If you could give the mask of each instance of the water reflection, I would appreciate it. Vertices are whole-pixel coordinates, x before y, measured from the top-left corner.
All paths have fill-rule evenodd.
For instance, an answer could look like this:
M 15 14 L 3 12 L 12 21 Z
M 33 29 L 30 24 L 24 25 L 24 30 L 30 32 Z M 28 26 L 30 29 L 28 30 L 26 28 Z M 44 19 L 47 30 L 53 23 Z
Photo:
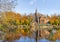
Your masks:
M 56 42 L 60 42 L 60 40 L 56 40 Z
M 15 42 L 36 42 L 36 40 L 32 38 L 26 37 L 22 37 L 18 40 L 15 40 Z M 38 40 L 38 42 L 51 42 L 49 40 L 45 39 L 42 39 Z M 56 42 L 60 42 L 60 40 L 56 40 Z
M 15 42 L 36 42 L 35 39 L 27 37 L 22 37 L 18 40 L 15 40 Z
M 37 41 L 33 38 L 25 37 L 21 37 L 20 39 L 13 41 L 16 42 L 35 42 Z M 49 40 L 45 39 L 42 39 L 38 40 L 38 42 L 51 42 Z M 60 42 L 60 40 L 56 40 L 56 42 Z M 2 40 L 0 40 L 0 42 L 2 42 Z M 6 40 L 6 42 L 7 42 L 7 41 Z
M 2 40 L 0 40 L 0 42 L 2 42 Z
M 45 39 L 42 39 L 38 40 L 38 42 L 49 42 L 49 41 Z

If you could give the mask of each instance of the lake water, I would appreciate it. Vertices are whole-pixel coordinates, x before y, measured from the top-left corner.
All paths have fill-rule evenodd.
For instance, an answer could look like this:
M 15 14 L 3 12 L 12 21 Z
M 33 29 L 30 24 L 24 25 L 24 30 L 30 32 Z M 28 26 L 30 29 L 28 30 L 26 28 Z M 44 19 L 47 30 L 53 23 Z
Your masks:
M 22 37 L 18 40 L 13 41 L 16 42 L 36 42 L 36 40 L 32 38 L 26 37 Z M 50 41 L 45 39 L 42 39 L 38 40 L 38 42 L 50 42 Z M 56 40 L 56 42 L 60 42 L 60 40 Z M 0 40 L 0 42 L 2 42 L 2 40 Z
M 15 41 L 16 42 L 36 42 L 36 40 L 32 38 L 27 37 L 23 38 L 25 37 L 21 37 L 20 39 Z M 50 41 L 45 39 L 42 39 L 38 40 L 38 42 L 50 42 Z M 56 40 L 56 42 L 60 42 L 60 40 Z
M 19 38 L 21 39 L 14 41 L 17 42 L 36 42 L 36 40 L 32 38 L 33 39 L 26 37 L 27 38 L 22 37 L 24 38 Z M 45 39 L 42 39 L 38 40 L 38 42 L 50 42 L 50 41 Z M 60 42 L 60 40 L 56 40 L 56 42 Z

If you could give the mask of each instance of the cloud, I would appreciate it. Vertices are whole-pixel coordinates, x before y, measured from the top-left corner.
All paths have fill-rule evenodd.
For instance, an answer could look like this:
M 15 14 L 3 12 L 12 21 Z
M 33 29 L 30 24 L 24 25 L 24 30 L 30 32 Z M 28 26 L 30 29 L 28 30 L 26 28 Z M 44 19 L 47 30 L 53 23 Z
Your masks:
M 28 3 L 31 5 L 34 5 L 36 2 L 36 0 L 32 0 Z

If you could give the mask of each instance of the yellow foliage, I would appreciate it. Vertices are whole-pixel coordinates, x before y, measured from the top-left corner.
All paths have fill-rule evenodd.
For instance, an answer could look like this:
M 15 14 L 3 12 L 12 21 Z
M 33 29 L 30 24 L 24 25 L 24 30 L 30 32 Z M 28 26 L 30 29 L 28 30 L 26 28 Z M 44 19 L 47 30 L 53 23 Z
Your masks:
M 26 33 L 24 29 L 21 30 L 22 35 L 26 36 L 27 33 Z
M 54 39 L 58 39 L 60 36 L 60 30 L 58 30 L 57 33 L 55 33 L 53 37 Z

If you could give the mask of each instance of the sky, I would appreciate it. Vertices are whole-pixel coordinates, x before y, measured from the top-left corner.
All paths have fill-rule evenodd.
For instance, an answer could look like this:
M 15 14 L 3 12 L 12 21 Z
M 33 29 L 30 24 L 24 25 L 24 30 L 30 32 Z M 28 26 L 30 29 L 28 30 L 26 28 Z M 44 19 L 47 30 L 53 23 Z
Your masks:
M 60 14 L 60 0 L 18 0 L 17 3 L 16 7 L 15 7 L 14 11 L 18 12 L 22 14 L 27 13 L 27 14 L 32 13 L 34 13 L 37 8 L 37 10 L 38 12 L 44 14 L 45 15 L 49 14 L 48 15 L 56 14 L 54 13 Z

